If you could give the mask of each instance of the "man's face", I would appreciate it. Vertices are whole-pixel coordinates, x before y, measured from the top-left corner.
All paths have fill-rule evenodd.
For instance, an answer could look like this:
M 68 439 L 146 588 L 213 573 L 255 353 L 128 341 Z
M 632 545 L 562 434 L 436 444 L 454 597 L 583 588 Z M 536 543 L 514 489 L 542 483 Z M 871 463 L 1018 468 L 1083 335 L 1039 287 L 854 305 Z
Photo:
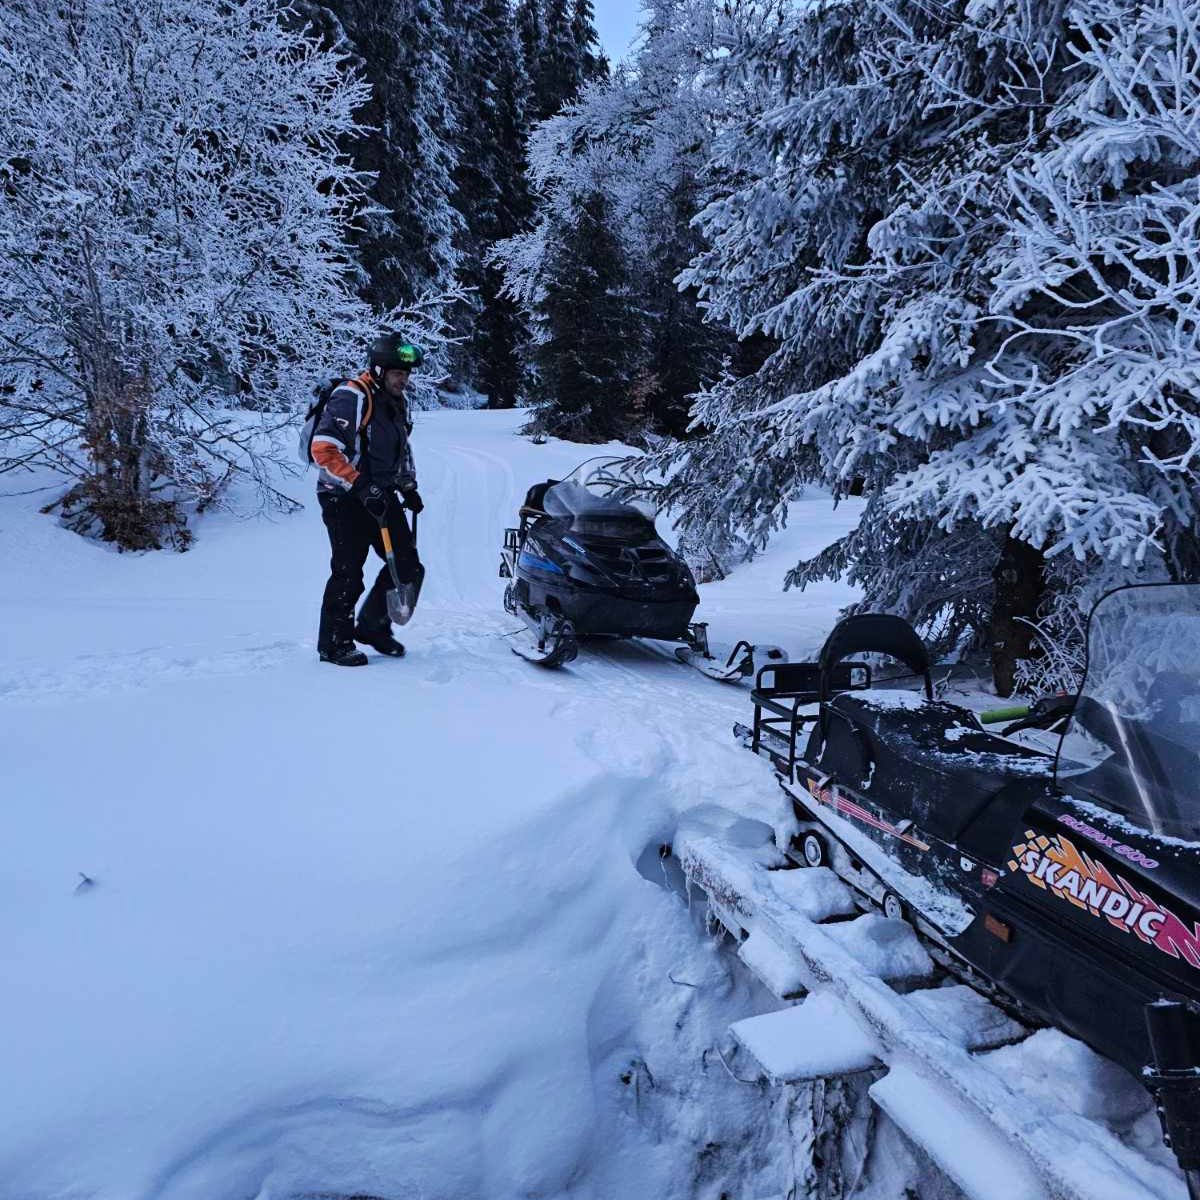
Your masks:
M 410 368 L 405 367 L 385 370 L 383 377 L 383 387 L 391 395 L 398 396 L 402 394 L 409 380 L 411 372 Z

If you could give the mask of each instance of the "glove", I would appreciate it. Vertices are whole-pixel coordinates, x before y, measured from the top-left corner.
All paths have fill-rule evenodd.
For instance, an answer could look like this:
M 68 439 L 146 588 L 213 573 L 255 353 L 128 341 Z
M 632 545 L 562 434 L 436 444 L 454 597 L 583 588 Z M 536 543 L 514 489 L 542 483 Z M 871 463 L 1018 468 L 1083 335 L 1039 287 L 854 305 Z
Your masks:
M 407 508 L 415 515 L 423 511 L 424 505 L 419 493 L 415 487 L 402 493 L 403 504 Z
M 370 515 L 378 522 L 382 522 L 386 517 L 388 505 L 388 499 L 386 491 L 377 484 L 371 481 L 364 475 L 360 474 L 352 486 L 351 491 L 357 498 Z

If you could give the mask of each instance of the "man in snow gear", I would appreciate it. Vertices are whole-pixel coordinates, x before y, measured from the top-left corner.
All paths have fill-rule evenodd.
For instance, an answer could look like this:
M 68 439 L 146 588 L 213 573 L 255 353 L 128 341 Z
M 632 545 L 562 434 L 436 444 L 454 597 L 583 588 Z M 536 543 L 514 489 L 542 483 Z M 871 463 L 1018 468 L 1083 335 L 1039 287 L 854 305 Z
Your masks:
M 346 666 L 364 665 L 368 658 L 354 646 L 356 641 L 389 656 L 402 657 L 405 647 L 393 637 L 387 611 L 387 592 L 393 586 L 387 565 L 381 569 L 355 619 L 354 606 L 364 589 L 363 568 L 371 548 L 384 559 L 381 526 L 388 527 L 400 582 L 417 584 L 424 575 L 402 507 L 419 513 L 422 509 L 409 439 L 411 424 L 404 394 L 413 368 L 423 364 L 424 351 L 398 335 L 388 334 L 371 345 L 368 370 L 333 389 L 312 435 L 312 459 L 320 468 L 317 492 L 331 547 L 331 573 L 323 595 L 318 642 L 320 660 Z

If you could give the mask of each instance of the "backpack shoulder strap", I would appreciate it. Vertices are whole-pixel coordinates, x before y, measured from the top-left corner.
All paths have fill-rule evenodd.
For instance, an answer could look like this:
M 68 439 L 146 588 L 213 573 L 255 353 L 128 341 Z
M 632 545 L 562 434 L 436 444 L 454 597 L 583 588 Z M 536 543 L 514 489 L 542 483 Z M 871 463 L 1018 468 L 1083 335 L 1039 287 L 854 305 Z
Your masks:
M 373 415 L 374 407 L 375 383 L 369 372 L 364 372 L 357 377 L 347 380 L 342 386 L 351 387 L 362 395 L 363 399 L 362 415 L 358 430 L 359 440 L 360 463 L 366 465 L 368 449 L 368 427 Z
M 373 415 L 376 385 L 369 372 L 365 372 L 349 382 L 356 386 L 362 393 L 364 397 L 363 415 L 360 427 L 360 432 L 364 432 Z

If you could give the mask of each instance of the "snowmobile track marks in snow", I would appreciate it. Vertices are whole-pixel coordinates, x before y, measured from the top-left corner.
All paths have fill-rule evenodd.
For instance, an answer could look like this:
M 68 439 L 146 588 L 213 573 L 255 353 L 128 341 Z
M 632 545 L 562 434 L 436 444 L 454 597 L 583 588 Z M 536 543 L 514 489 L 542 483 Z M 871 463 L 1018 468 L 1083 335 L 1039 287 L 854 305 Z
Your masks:
M 788 1039 L 782 1016 L 774 1029 L 742 1022 L 733 1032 L 740 1045 L 763 1050 L 766 1077 L 824 1078 L 822 1058 L 840 1059 L 851 1072 L 884 1068 L 889 1072 L 871 1088 L 875 1100 L 972 1200 L 999 1200 L 1002 1179 L 1004 1200 L 1180 1200 L 1185 1185 L 1177 1175 L 1126 1146 L 1102 1124 L 1070 1112 L 1048 1108 L 1037 1096 L 1026 1094 L 971 1052 L 1017 1040 L 1022 1029 L 982 997 L 968 1003 L 941 998 L 933 987 L 902 994 L 849 951 L 836 931 L 854 928 L 863 918 L 838 925 L 822 924 L 837 910 L 836 892 L 818 870 L 811 870 L 818 899 L 807 915 L 779 896 L 772 877 L 786 873 L 789 893 L 803 892 L 810 868 L 779 872 L 783 856 L 773 845 L 750 847 L 722 839 L 720 828 L 707 821 L 678 829 L 671 849 L 690 884 L 702 891 L 712 912 L 740 943 L 739 955 L 775 994 L 810 995 L 803 1005 L 841 1006 L 837 1024 L 827 1023 L 820 1042 Z M 805 1019 L 796 1015 L 796 1030 L 804 1030 Z M 935 983 L 932 964 L 926 982 Z

